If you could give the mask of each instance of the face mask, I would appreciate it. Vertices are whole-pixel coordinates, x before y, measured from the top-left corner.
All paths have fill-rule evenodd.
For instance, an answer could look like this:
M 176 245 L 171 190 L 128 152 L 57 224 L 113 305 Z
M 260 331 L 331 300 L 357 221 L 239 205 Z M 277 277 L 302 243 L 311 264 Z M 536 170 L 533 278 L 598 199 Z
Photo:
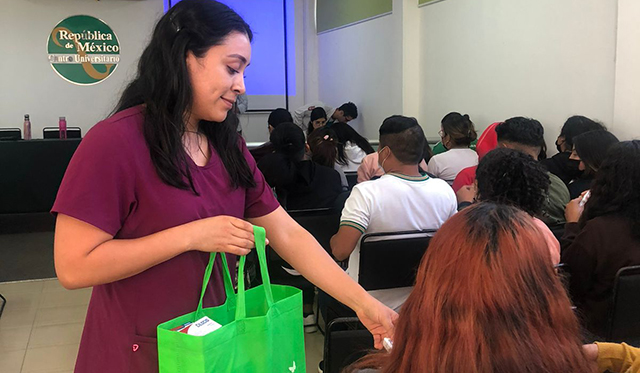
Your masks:
M 384 162 L 389 158 L 390 154 L 390 151 L 388 155 L 380 162 L 380 154 L 385 148 L 389 148 L 388 147 L 384 147 L 384 148 L 378 151 L 378 155 L 379 157 L 378 162 L 380 167 L 386 172 L 384 168 Z
M 560 153 L 564 152 L 562 150 L 562 144 L 564 144 L 564 141 L 561 143 L 558 138 L 555 143 L 556 147 L 558 152 Z

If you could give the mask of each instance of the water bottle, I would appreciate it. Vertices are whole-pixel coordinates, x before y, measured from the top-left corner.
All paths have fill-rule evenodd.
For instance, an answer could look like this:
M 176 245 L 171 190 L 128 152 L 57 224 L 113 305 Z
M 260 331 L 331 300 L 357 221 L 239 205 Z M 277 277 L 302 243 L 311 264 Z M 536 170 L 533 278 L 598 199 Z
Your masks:
M 25 114 L 24 117 L 23 134 L 24 132 L 24 140 L 30 140 L 31 138 L 31 125 L 30 118 L 29 114 Z
M 59 138 L 62 139 L 67 139 L 67 127 L 66 118 L 64 117 L 59 117 Z

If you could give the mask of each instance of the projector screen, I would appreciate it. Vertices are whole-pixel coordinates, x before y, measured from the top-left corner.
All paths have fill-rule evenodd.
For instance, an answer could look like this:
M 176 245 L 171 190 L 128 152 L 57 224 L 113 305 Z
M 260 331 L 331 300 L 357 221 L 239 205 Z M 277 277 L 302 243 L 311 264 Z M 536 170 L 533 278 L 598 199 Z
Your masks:
M 245 82 L 248 99 L 248 111 L 270 111 L 279 107 L 288 108 L 288 98 L 296 95 L 295 68 L 294 13 L 294 5 L 293 0 L 218 0 L 235 10 L 250 26 L 253 32 L 251 64 L 245 71 Z M 175 5 L 180 0 L 169 0 L 167 6 Z

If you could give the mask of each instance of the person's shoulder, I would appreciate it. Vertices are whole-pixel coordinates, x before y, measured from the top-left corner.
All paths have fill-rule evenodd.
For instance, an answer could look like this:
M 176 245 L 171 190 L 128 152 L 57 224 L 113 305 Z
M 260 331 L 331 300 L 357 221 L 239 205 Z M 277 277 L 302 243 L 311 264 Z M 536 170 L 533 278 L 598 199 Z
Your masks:
M 351 194 L 357 194 L 369 196 L 375 196 L 377 199 L 380 190 L 389 189 L 389 175 L 384 175 L 381 177 L 373 180 L 369 180 L 358 183 L 354 185 L 352 189 Z
M 309 162 L 309 163 L 314 165 L 316 169 L 316 172 L 320 175 L 325 175 L 329 177 L 335 177 L 340 178 L 340 173 L 334 168 L 329 167 L 322 165 L 321 165 L 310 160 L 302 161 L 304 162 Z
M 553 173 L 549 171 L 547 171 L 547 175 L 549 176 L 550 186 L 550 190 L 555 189 L 562 192 L 566 191 L 567 196 L 569 194 L 568 189 L 566 185 L 562 180 L 562 179 Z
M 452 190 L 451 186 L 445 180 L 438 178 L 430 177 L 426 180 L 425 181 L 425 185 L 427 185 L 432 188 L 440 188 L 446 190 Z
M 144 107 L 141 105 L 136 106 L 119 111 L 107 118 L 97 123 L 92 129 L 97 128 L 101 129 L 104 127 L 110 127 L 110 129 L 116 128 L 121 131 L 131 132 L 134 131 L 139 131 L 138 125 L 142 124 L 144 120 Z
M 364 165 L 366 164 L 367 166 L 370 165 L 377 163 L 378 154 L 377 152 L 373 152 L 373 153 L 368 154 L 363 158 L 362 163 Z
M 445 198 L 451 198 L 452 196 L 455 201 L 455 193 L 449 183 L 442 179 L 429 177 L 425 182 L 423 189 L 426 193 L 439 195 L 446 196 Z
M 119 153 L 121 151 L 131 150 L 131 145 L 143 145 L 145 140 L 142 130 L 142 126 L 144 121 L 143 106 L 136 106 L 118 112 L 107 118 L 99 122 L 91 128 L 83 139 L 81 145 L 97 148 L 101 146 L 118 149 Z
M 281 154 L 277 153 L 269 153 L 260 158 L 260 159 L 257 163 L 258 167 L 260 167 L 260 168 L 265 165 L 271 165 L 276 163 L 280 163 L 284 162 L 285 158 Z
M 597 235 L 601 234 L 603 232 L 610 232 L 613 230 L 623 230 L 630 229 L 631 225 L 631 220 L 625 217 L 613 214 L 609 214 L 596 217 L 587 221 L 584 226 L 583 231 L 588 231 L 592 232 Z

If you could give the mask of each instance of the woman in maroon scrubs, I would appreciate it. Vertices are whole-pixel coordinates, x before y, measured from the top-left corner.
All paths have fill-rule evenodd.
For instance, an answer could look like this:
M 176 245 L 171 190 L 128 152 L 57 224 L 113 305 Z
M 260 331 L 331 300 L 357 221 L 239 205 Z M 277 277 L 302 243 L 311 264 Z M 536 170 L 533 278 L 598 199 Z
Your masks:
M 156 325 L 194 310 L 198 301 L 201 282 L 210 252 L 226 253 L 234 269 L 236 255 L 246 255 L 254 246 L 252 224 L 265 227 L 270 243 L 282 257 L 316 285 L 355 310 L 374 335 L 379 348 L 383 336 L 391 335 L 396 314 L 371 297 L 339 268 L 309 233 L 292 220 L 278 204 L 237 131 L 237 119 L 230 110 L 238 95 L 245 93 L 243 73 L 251 58 L 251 29 L 240 17 L 225 5 L 212 0 L 183 0 L 162 17 L 140 59 L 137 76 L 124 91 L 114 115 L 94 126 L 82 142 L 68 168 L 52 210 L 57 216 L 55 240 L 55 263 L 59 281 L 68 289 L 94 286 L 76 364 L 75 372 L 157 372 Z M 225 300 L 219 260 L 205 298 L 205 307 L 217 306 Z

